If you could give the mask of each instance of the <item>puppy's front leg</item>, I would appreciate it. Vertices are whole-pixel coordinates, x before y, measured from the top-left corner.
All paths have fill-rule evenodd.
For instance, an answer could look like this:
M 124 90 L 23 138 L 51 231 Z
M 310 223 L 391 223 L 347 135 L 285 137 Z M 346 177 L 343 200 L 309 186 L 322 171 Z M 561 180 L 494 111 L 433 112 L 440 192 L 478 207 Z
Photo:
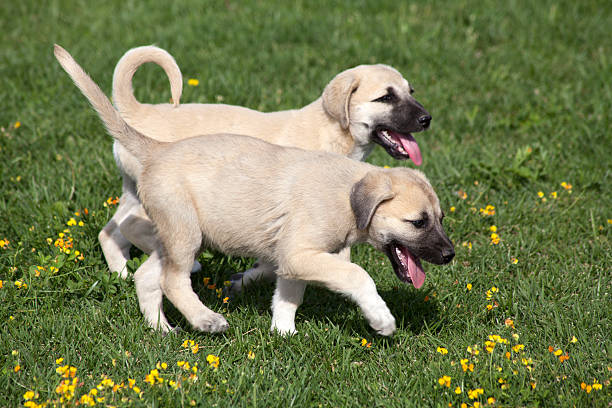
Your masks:
M 296 333 L 295 324 L 295 316 L 297 308 L 302 304 L 303 296 L 306 286 L 306 282 L 295 280 L 289 280 L 278 276 L 276 288 L 272 303 L 272 309 L 273 315 L 272 320 L 271 331 L 277 330 L 281 335 Z
M 291 279 L 297 279 L 308 282 L 312 282 L 324 285 L 329 289 L 347 296 L 357 303 L 372 328 L 382 335 L 388 336 L 394 334 L 396 327 L 395 320 L 384 301 L 377 292 L 374 282 L 364 269 L 343 259 L 341 255 L 308 250 L 291 255 L 286 258 L 283 268 L 279 268 L 279 276 Z

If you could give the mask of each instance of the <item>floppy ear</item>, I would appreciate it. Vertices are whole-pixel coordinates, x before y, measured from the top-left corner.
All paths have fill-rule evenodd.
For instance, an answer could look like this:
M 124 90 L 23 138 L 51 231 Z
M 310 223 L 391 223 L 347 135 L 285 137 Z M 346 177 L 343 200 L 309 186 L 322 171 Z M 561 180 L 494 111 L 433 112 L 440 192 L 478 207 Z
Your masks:
M 322 95 L 322 101 L 323 107 L 327 114 L 338 121 L 343 129 L 347 129 L 349 125 L 349 109 L 351 96 L 356 90 L 359 84 L 358 79 L 351 73 L 344 72 L 339 74 L 326 86 Z
M 369 225 L 377 207 L 384 201 L 393 198 L 394 194 L 391 188 L 391 180 L 387 175 L 381 172 L 369 172 L 359 181 L 353 185 L 350 196 L 350 204 L 356 219 L 358 230 L 364 230 Z

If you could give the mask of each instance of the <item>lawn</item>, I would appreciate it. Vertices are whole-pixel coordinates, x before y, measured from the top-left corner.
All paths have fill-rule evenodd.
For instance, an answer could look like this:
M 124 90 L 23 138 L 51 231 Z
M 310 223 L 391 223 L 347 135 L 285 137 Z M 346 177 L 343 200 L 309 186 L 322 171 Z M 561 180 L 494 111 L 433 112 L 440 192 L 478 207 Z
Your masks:
M 0 10 L 0 193 L 0 407 L 33 406 L 148 406 L 349 407 L 608 406 L 612 399 L 612 191 L 611 186 L 612 154 L 612 4 L 608 1 L 434 1 L 421 4 L 396 1 L 195 1 L 173 2 L 56 0 L 4 2 Z M 231 328 L 221 336 L 197 332 L 166 302 L 169 318 L 184 330 L 164 336 L 147 328 L 139 311 L 133 283 L 108 272 L 96 236 L 113 214 L 122 184 L 111 153 L 112 141 L 89 105 L 53 57 L 53 43 L 62 44 L 109 95 L 115 62 L 131 47 L 153 43 L 173 53 L 184 75 L 183 102 L 223 102 L 268 111 L 300 107 L 317 98 L 329 80 L 341 70 L 363 63 L 386 63 L 400 70 L 415 88 L 417 98 L 433 116 L 431 130 L 416 135 L 424 156 L 423 170 L 432 182 L 446 214 L 445 226 L 456 247 L 456 260 L 445 266 L 425 265 L 428 279 L 419 291 L 398 281 L 386 257 L 366 245 L 353 248 L 353 261 L 368 270 L 399 324 L 392 339 L 376 336 L 354 304 L 322 288 L 308 288 L 296 319 L 298 335 L 285 338 L 270 333 L 272 284 L 253 285 L 241 296 L 225 304 L 217 292 L 232 273 L 248 268 L 254 260 L 207 252 L 200 258 L 204 270 L 193 276 L 193 286 L 207 305 L 226 316 Z M 166 102 L 170 96 L 167 80 L 160 67 L 144 66 L 133 81 L 138 99 L 148 102 Z M 393 160 L 378 146 L 368 160 L 375 165 L 413 166 Z M 133 251 L 132 273 L 144 257 Z M 198 86 L 187 85 L 187 79 L 199 79 Z

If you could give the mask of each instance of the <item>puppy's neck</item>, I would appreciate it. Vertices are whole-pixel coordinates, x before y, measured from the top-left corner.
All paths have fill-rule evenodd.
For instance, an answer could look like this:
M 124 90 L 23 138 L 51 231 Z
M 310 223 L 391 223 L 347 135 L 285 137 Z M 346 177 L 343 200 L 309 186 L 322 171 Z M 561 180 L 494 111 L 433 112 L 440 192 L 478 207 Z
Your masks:
M 362 151 L 361 147 L 356 145 L 355 141 L 348 129 L 343 129 L 338 121 L 327 114 L 323 108 L 322 99 L 320 98 L 310 104 L 299 110 L 298 113 L 301 117 L 299 121 L 304 126 L 303 130 L 307 129 L 313 134 L 317 136 L 318 142 L 316 149 L 335 153 L 362 161 L 369 152 Z

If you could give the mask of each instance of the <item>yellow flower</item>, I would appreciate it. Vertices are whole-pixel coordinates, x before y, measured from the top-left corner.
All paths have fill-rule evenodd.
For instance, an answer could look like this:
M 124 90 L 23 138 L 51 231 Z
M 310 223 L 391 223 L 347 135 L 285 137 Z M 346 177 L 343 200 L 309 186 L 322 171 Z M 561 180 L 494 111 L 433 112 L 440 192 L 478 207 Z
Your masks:
M 556 191 L 554 191 L 550 193 L 550 195 L 553 199 L 557 199 L 558 196 Z
M 493 305 L 489 304 L 487 304 L 486 308 L 489 312 L 490 311 L 493 309 Z
M 450 387 L 451 379 L 451 377 L 444 375 L 446 376 L 441 377 L 438 379 L 438 383 L 443 386 Z
M 460 387 L 458 386 L 457 386 L 454 391 L 457 394 L 461 394 L 462 391 Z
M 4 281 L 0 280 L 0 290 L 3 286 L 3 282 Z
M 437 347 L 437 352 L 442 353 L 440 354 L 444 355 L 448 353 L 448 350 L 446 348 L 442 347 Z
M 512 347 L 512 348 L 515 353 L 517 353 L 524 350 L 524 345 L 522 344 L 518 344 Z
M 459 190 L 457 193 L 460 199 L 465 200 L 467 197 L 467 193 L 463 192 L 465 191 Z
M 225 297 L 224 299 L 223 297 L 223 303 L 225 304 L 229 303 L 230 299 L 229 297 Z
M 540 191 L 537 193 L 538 197 L 542 198 L 544 195 L 545 194 L 541 191 Z
M 601 390 L 602 388 L 602 384 L 600 383 L 595 379 L 592 387 L 595 390 Z
M 20 372 L 21 367 L 19 364 L 15 366 L 13 370 L 16 374 L 19 370 Z
M 199 85 L 199 80 L 197 79 L 193 79 L 193 78 L 188 80 L 188 85 L 190 86 L 194 86 L 194 87 Z
M 5 249 L 7 248 L 10 242 L 8 239 L 4 238 L 5 239 L 0 239 L 0 248 Z
M 252 360 L 255 359 L 255 353 L 253 351 L 249 351 L 247 355 L 247 358 Z
M 21 123 L 20 121 L 16 121 L 14 125 L 14 128 L 17 129 L 20 127 L 21 127 Z
M 518 259 L 516 257 L 512 257 L 511 259 L 511 263 L 516 265 L 517 263 L 518 265 Z
M 489 230 L 492 232 L 496 232 L 497 231 L 497 227 L 495 225 L 491 225 L 493 226 L 490 226 Z
M 207 354 L 206 360 L 209 364 L 211 366 L 216 369 L 219 365 L 219 357 L 209 354 L 208 356 Z
M 484 209 L 482 208 L 479 209 L 479 212 L 484 216 L 490 216 L 495 215 L 495 207 L 491 205 L 487 205 Z
M 467 290 L 470 291 L 472 290 L 472 284 L 470 283 L 469 282 L 466 286 Z
M 563 188 L 567 190 L 571 190 L 572 189 L 572 185 L 564 181 L 560 184 Z
M 491 244 L 494 245 L 498 245 L 500 241 L 500 238 L 498 234 L 494 233 L 493 232 L 490 236 L 491 240 Z
M 574 336 L 573 335 L 570 341 L 571 343 L 575 343 L 579 340 Z
M 450 208 L 450 212 L 455 212 L 456 209 L 455 206 L 451 206 Z
M 553 353 L 555 356 L 559 356 L 563 353 L 561 349 L 558 349 L 553 352 Z
M 70 218 L 70 219 L 67 223 L 68 226 L 73 226 L 77 224 L 76 220 L 74 218 Z
M 27 400 L 31 400 L 35 395 L 34 391 L 30 391 L 32 390 L 25 392 L 23 396 L 23 399 L 27 401 Z
M 471 250 L 472 248 L 472 243 L 469 241 L 464 241 L 463 243 L 462 241 L 462 246 L 468 248 L 468 250 Z
M 388 169 L 391 167 L 387 165 L 384 165 L 383 168 Z

